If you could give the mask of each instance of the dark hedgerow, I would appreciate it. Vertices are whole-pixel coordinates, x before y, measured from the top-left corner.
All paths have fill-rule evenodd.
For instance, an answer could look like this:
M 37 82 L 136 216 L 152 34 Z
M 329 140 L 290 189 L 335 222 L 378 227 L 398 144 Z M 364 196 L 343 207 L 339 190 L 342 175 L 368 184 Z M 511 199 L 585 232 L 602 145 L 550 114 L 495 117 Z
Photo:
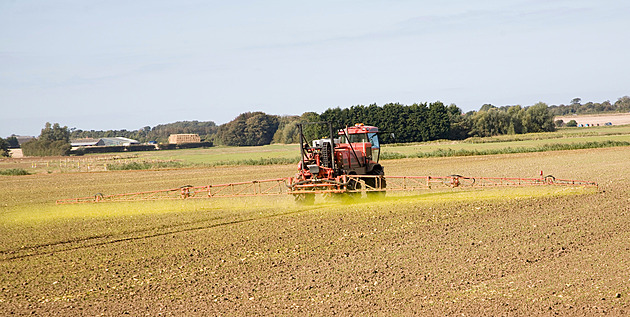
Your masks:
M 147 170 L 151 169 L 172 168 L 180 168 L 184 166 L 183 162 L 171 161 L 160 161 L 156 162 L 140 161 L 134 161 L 134 162 L 111 164 L 107 164 L 107 170 Z
M 31 175 L 31 173 L 24 169 L 18 168 L 14 168 L 16 169 L 8 169 L 0 170 L 0 175 L 16 176 L 27 175 Z

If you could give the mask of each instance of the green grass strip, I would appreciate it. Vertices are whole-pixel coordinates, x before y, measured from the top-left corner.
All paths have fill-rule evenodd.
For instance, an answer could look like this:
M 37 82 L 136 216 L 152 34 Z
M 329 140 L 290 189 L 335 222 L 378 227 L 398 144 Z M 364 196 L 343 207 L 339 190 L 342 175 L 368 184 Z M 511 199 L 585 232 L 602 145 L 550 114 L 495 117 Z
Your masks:
M 107 170 L 145 170 L 169 168 L 180 168 L 190 166 L 239 166 L 248 165 L 252 166 L 269 165 L 278 165 L 293 164 L 299 161 L 298 157 L 294 158 L 265 158 L 221 161 L 206 163 L 185 163 L 178 161 L 160 161 L 156 162 L 146 161 L 136 161 L 124 163 L 107 164 Z
M 149 162 L 146 161 L 136 161 L 132 162 L 115 164 L 107 164 L 107 170 L 144 170 L 166 168 L 180 168 L 185 166 L 182 162 L 174 161 Z
M 397 152 L 385 152 L 381 153 L 380 160 L 386 160 L 408 158 L 452 157 L 457 156 L 472 156 L 525 153 L 569 150 L 600 148 L 626 146 L 630 146 L 630 142 L 624 141 L 607 140 L 605 141 L 594 141 L 570 143 L 552 143 L 531 147 L 509 147 L 494 149 L 469 150 L 465 149 L 456 150 L 449 148 L 443 149 L 439 149 L 429 152 L 418 152 L 409 154 L 405 154 Z M 179 168 L 187 166 L 240 166 L 247 165 L 251 166 L 270 165 L 279 165 L 294 164 L 299 161 L 299 157 L 291 158 L 284 158 L 264 158 L 233 160 L 226 160 L 207 163 L 190 163 L 186 164 L 178 161 L 166 161 L 158 162 L 138 161 L 120 164 L 107 164 L 107 170 L 141 170 L 165 168 Z
M 298 156 L 294 158 L 262 158 L 254 159 L 234 160 L 230 160 L 220 161 L 208 163 L 202 165 L 211 166 L 228 166 L 251 165 L 255 166 L 266 165 L 278 165 L 295 164 L 300 160 Z
M 16 168 L 12 169 L 8 169 L 0 170 L 0 175 L 16 176 L 25 175 L 31 175 L 31 173 L 24 169 L 20 168 Z
M 381 159 L 421 158 L 440 157 L 468 156 L 491 155 L 505 154 L 526 153 L 552 151 L 571 150 L 600 148 L 626 146 L 630 146 L 630 142 L 622 141 L 607 140 L 607 141 L 582 142 L 565 144 L 561 143 L 552 143 L 534 147 L 509 147 L 497 149 L 471 150 L 459 149 L 461 150 L 454 150 L 449 148 L 445 149 L 440 149 L 429 152 L 419 152 L 407 155 L 395 152 L 385 152 L 381 155 Z

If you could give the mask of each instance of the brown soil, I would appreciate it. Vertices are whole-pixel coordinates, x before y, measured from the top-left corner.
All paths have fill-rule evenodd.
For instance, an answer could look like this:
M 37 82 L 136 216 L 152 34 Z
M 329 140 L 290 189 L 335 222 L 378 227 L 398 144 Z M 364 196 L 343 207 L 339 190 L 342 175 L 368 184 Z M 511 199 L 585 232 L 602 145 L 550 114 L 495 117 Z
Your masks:
M 555 117 L 555 120 L 562 120 L 566 123 L 571 120 L 575 120 L 579 124 L 587 125 L 586 124 L 597 126 L 597 125 L 602 126 L 609 122 L 614 126 L 619 125 L 625 125 L 630 124 L 630 113 L 616 113 L 614 114 L 603 114 L 585 115 L 565 116 L 561 116 Z
M 579 151 L 463 158 L 391 161 L 386 171 L 393 174 L 455 171 L 467 175 L 501 176 L 507 175 L 529 177 L 523 171 L 544 169 L 577 178 L 593 179 L 600 182 L 599 192 L 574 195 L 459 201 L 443 204 L 440 197 L 449 193 L 434 193 L 435 203 L 424 202 L 428 196 L 391 197 L 379 202 L 349 204 L 319 203 L 311 207 L 297 207 L 280 202 L 274 207 L 252 205 L 238 210 L 213 209 L 209 200 L 209 208 L 192 212 L 182 203 L 182 212 L 169 218 L 135 217 L 123 221 L 143 225 L 155 221 L 149 229 L 111 230 L 111 234 L 9 250 L 2 248 L 0 264 L 0 313 L 4 315 L 218 315 L 464 315 L 626 315 L 630 313 L 630 190 L 630 167 L 628 147 Z M 68 221 L 67 226 L 77 234 L 92 227 L 125 226 L 123 222 L 87 223 Z M 1 223 L 0 232 L 5 240 L 10 224 Z M 270 173 L 274 167 L 260 167 L 261 172 Z

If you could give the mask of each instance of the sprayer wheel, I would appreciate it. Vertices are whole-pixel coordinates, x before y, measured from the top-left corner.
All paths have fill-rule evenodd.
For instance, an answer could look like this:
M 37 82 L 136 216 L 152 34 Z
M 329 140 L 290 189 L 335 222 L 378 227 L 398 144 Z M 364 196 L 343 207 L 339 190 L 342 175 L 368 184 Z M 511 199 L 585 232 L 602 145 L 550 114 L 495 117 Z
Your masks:
M 367 196 L 373 198 L 377 198 L 384 197 L 386 194 L 385 187 L 386 189 L 386 179 L 384 178 L 382 172 L 380 175 L 380 187 L 378 186 L 379 182 L 378 183 L 377 179 L 371 178 L 369 179 L 371 183 L 370 186 L 371 186 L 375 188 L 379 188 L 383 190 L 384 191 L 369 191 L 367 192 Z M 366 182 L 367 184 L 367 180 L 366 178 Z

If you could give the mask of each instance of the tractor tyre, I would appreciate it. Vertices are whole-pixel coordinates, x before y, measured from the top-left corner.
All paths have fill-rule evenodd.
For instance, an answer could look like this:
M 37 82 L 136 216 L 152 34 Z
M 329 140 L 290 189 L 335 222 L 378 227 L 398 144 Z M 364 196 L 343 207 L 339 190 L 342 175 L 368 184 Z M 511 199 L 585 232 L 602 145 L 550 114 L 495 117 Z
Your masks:
M 373 187 L 381 189 L 381 191 L 368 191 L 367 193 L 368 197 L 375 198 L 381 198 L 385 196 L 386 194 L 386 190 L 385 192 L 386 186 L 386 180 L 381 173 L 380 178 L 380 187 L 378 187 L 379 182 L 378 180 L 374 178 L 370 178 L 370 180 L 373 184 Z M 372 186 L 372 184 L 369 185 Z
M 376 186 L 376 182 L 375 178 L 367 177 L 363 178 L 362 179 L 366 185 L 367 186 L 366 189 L 370 189 L 375 187 Z
M 384 171 L 381 165 L 376 165 L 368 174 L 379 176 L 378 178 L 366 178 L 366 184 L 367 184 L 377 189 L 379 189 L 382 191 L 367 191 L 368 197 L 377 198 L 384 197 L 386 192 L 385 193 L 386 185 L 386 180 L 384 176 Z M 369 183 L 367 182 L 369 179 Z
M 361 187 L 361 183 L 355 179 L 351 179 L 348 184 L 346 189 L 350 191 L 359 190 L 359 192 L 348 192 L 344 193 L 344 196 L 349 198 L 352 199 L 360 198 L 361 196 L 361 191 L 360 193 Z

